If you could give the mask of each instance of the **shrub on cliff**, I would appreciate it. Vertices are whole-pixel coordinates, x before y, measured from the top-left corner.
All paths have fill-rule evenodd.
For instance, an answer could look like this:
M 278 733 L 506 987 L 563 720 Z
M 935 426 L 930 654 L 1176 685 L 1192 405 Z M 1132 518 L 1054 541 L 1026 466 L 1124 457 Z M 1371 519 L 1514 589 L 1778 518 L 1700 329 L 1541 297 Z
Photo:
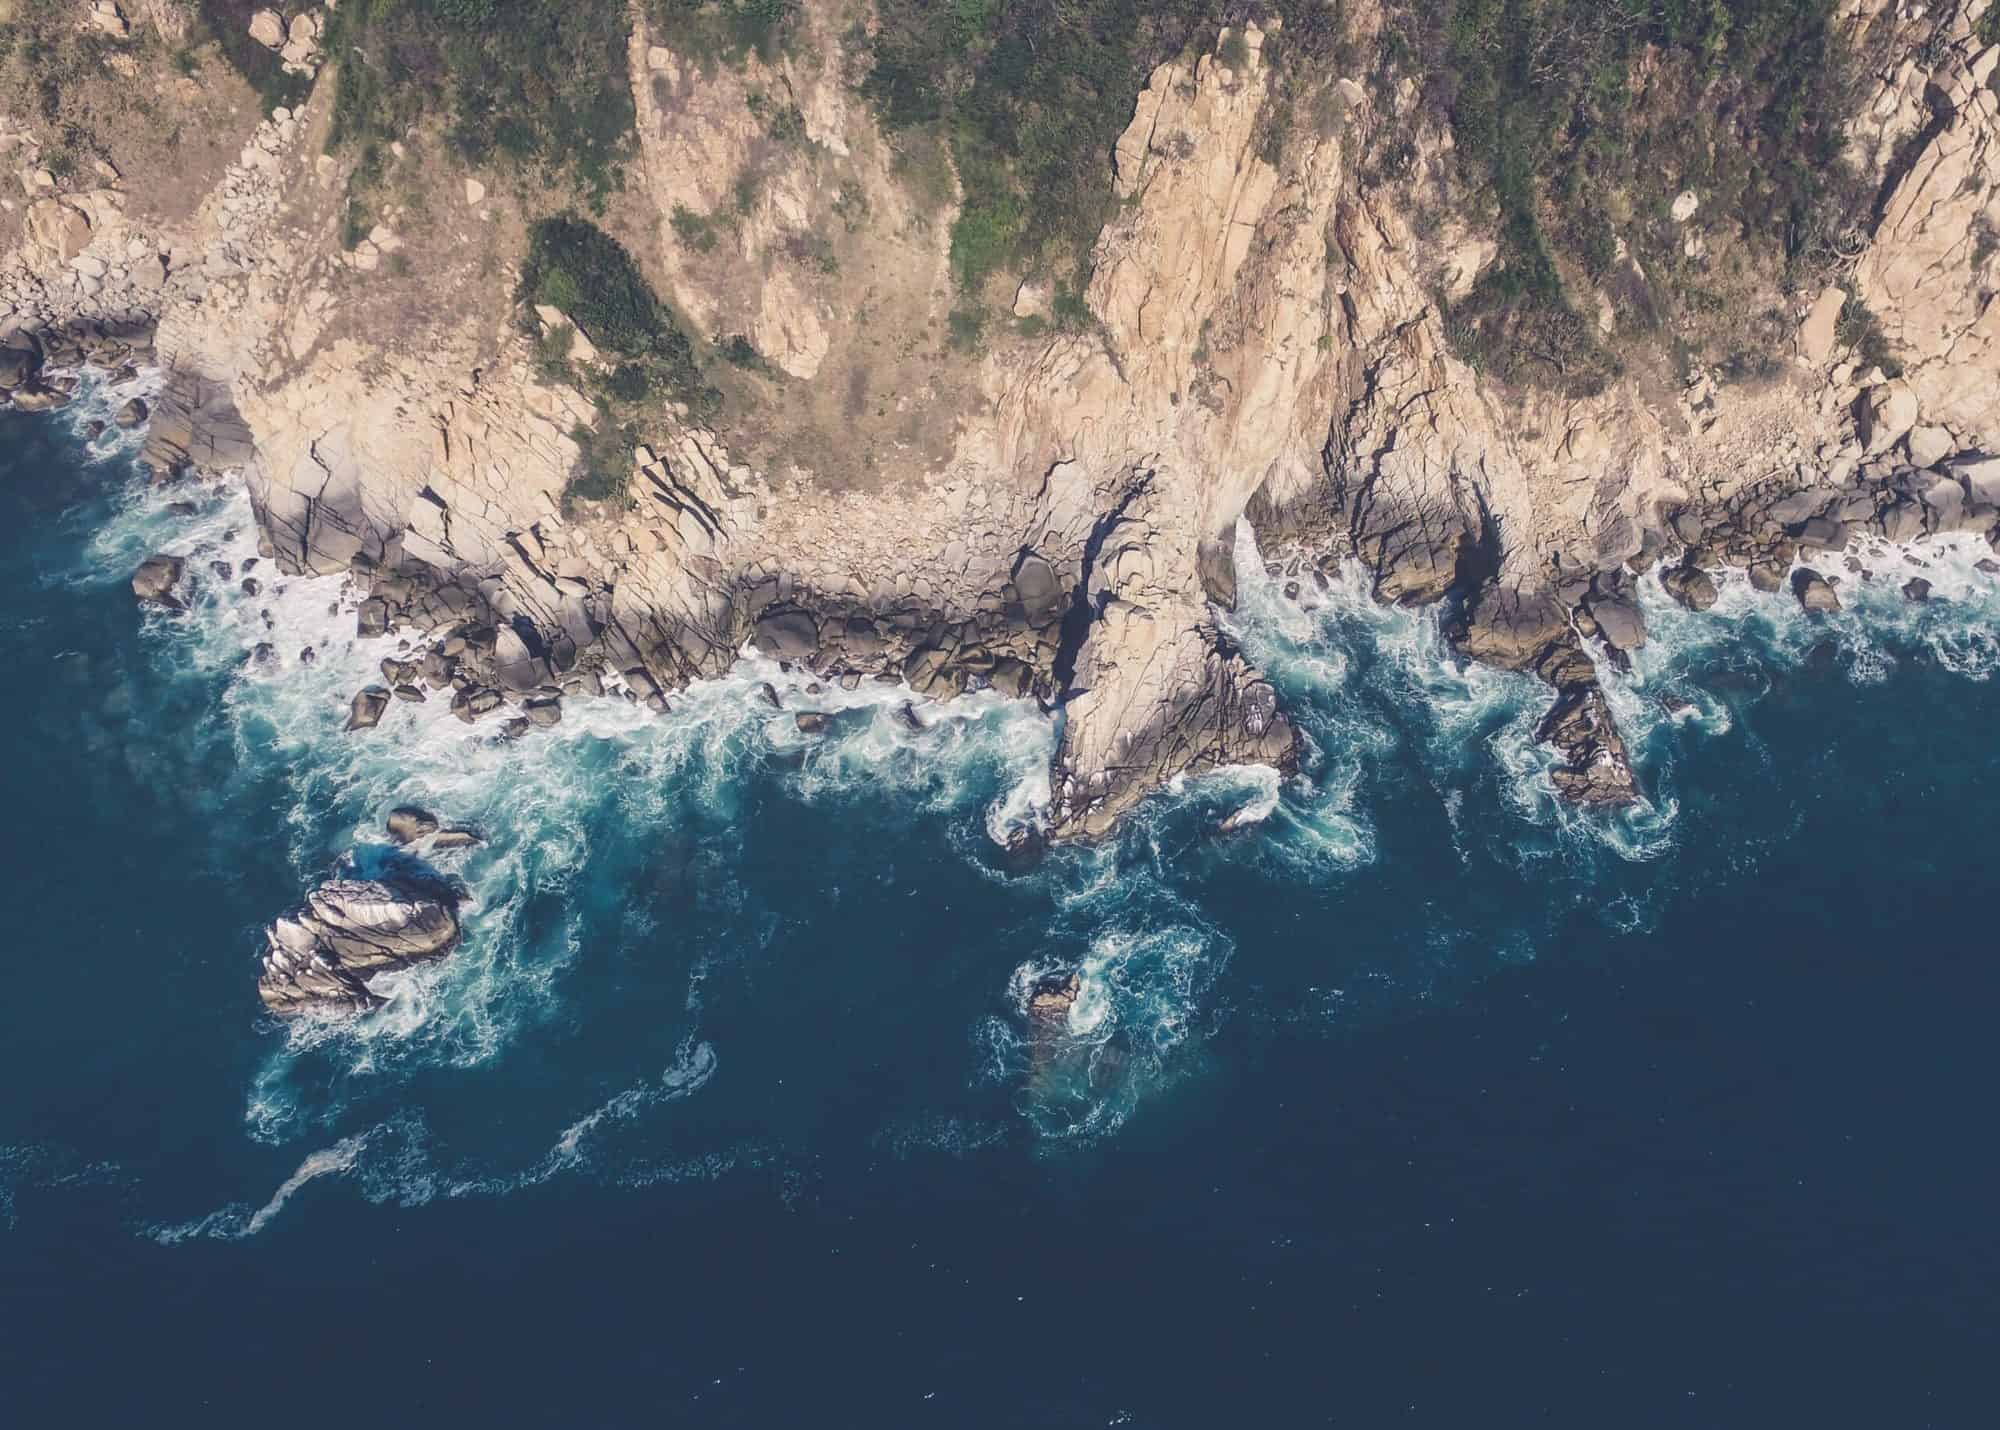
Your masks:
M 616 187 L 635 116 L 625 68 L 629 19 L 624 0 L 347 0 L 330 17 L 325 49 L 339 68 L 329 145 L 388 143 L 428 112 L 446 115 L 451 143 L 469 163 L 500 161 L 542 166 L 599 199 Z
M 553 305 L 575 322 L 602 352 L 627 360 L 620 366 L 636 369 L 619 379 L 621 390 L 659 391 L 705 415 L 719 405 L 719 393 L 704 383 L 693 345 L 622 246 L 596 226 L 572 214 L 539 221 L 532 228 L 517 297 L 522 303 Z

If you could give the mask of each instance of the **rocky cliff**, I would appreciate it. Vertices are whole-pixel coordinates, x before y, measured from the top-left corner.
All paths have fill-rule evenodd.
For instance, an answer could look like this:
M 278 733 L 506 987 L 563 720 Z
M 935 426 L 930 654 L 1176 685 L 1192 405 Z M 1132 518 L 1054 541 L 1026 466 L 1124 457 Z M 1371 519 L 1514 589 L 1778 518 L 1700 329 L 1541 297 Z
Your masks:
M 1470 362 L 1447 319 L 1498 251 L 1441 122 L 1416 91 L 1276 65 L 1277 23 L 1234 27 L 1152 73 L 1108 162 L 1115 202 L 1064 314 L 1034 272 L 989 279 L 1019 320 L 958 344 L 951 221 L 965 195 L 949 160 L 884 129 L 853 83 L 865 35 L 834 5 L 803 7 L 804 43 L 728 65 L 674 50 L 635 8 L 626 60 L 636 126 L 629 167 L 601 219 L 696 335 L 750 354 L 717 407 L 656 399 L 606 496 L 579 499 L 573 478 L 600 454 L 609 425 L 592 388 L 617 359 L 567 313 L 514 301 L 529 229 L 552 201 L 518 175 L 466 169 L 419 127 L 391 146 L 365 233 L 354 220 L 353 158 L 328 136 L 338 65 L 327 65 L 301 106 L 260 114 L 219 63 L 173 78 L 165 29 L 178 7 L 112 8 L 127 32 L 96 46 L 104 76 L 239 134 L 235 153 L 187 160 L 171 186 L 120 163 L 54 172 L 48 126 L 17 112 L 0 119 L 0 144 L 21 192 L 4 202 L 0 383 L 24 406 L 61 400 L 47 350 L 78 341 L 157 360 L 168 373 L 147 450 L 163 477 L 192 465 L 243 470 L 273 555 L 288 570 L 354 573 L 372 592 L 363 618 L 432 633 L 411 685 L 451 691 L 460 712 L 609 691 L 665 709 L 676 687 L 726 669 L 746 641 L 834 680 L 902 679 L 924 696 L 989 685 L 1062 711 L 1048 822 L 1056 836 L 1096 836 L 1162 779 L 1235 761 L 1290 762 L 1295 739 L 1275 696 L 1215 622 L 1234 603 L 1233 530 L 1247 516 L 1266 554 L 1302 578 L 1358 560 L 1386 602 L 1447 603 L 1464 654 L 1548 679 L 1559 788 L 1582 801 L 1617 804 L 1638 795 L 1594 667 L 1645 640 L 1631 582 L 1664 562 L 1670 589 L 1698 601 L 1703 569 L 1733 563 L 1773 590 L 1802 553 L 1839 550 L 1858 527 L 1901 539 L 2000 521 L 2000 177 L 1994 47 L 1980 41 L 1983 0 L 1921 12 L 1842 0 L 1836 26 L 1871 42 L 1848 160 L 1880 196 L 1823 279 L 1774 299 L 1782 350 L 1756 382 L 1636 363 L 1592 392 L 1508 382 Z M 1730 264 L 1742 224 L 1692 190 L 1672 206 L 1692 269 Z M 1599 291 L 1604 332 L 1643 272 Z M 75 25 L 111 36 L 102 5 L 75 1 Z M 1366 161 L 1394 136 L 1400 161 L 1389 174 Z M 1348 6 L 1364 39 L 1380 16 Z

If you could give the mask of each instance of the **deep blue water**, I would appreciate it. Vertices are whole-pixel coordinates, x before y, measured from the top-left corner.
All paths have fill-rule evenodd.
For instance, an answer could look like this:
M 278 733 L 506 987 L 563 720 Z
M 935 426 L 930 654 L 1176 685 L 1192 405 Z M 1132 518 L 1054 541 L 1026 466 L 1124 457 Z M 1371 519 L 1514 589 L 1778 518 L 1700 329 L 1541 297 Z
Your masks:
M 126 578 L 153 548 L 239 562 L 255 550 L 242 495 L 224 486 L 148 493 L 121 450 L 89 456 L 69 423 L 0 415 L 0 609 L 13 676 L 4 699 L 7 960 L 0 1036 L 0 1405 L 21 1426 L 149 1421 L 526 1425 L 1989 1424 L 1996 1248 L 1994 848 L 2000 604 L 1962 552 L 1927 571 L 1952 601 L 1906 608 L 1885 574 L 1824 624 L 1733 585 L 1705 618 L 1646 597 L 1657 639 L 1615 693 L 1653 803 L 1615 822 L 1557 808 L 1530 735 L 1545 698 L 1525 680 L 1453 669 L 1429 617 L 1379 610 L 1342 588 L 1303 611 L 1252 579 L 1238 627 L 1314 740 L 1306 780 L 1236 772 L 1165 793 L 1105 849 L 1059 852 L 1026 876 L 1003 870 L 988 831 L 1031 807 L 1052 736 L 1032 710 L 963 701 L 916 736 L 883 704 L 850 710 L 830 741 L 808 743 L 754 702 L 757 664 L 650 722 L 609 703 L 515 746 L 407 706 L 367 737 L 338 734 L 345 699 L 393 642 L 358 644 L 340 582 L 266 580 L 255 601 L 212 579 L 189 617 L 140 614 Z M 254 992 L 259 927 L 337 865 L 379 854 L 382 813 L 412 799 L 490 836 L 452 869 L 474 892 L 467 945 L 358 1025 L 285 1029 L 262 1016 Z M 1087 990 L 1064 1034 L 1031 1039 L 1018 998 L 1035 969 L 1079 964 Z M 269 632 L 285 668 L 262 677 L 242 657 Z M 1218 819 L 1246 806 L 1266 817 L 1224 837 Z

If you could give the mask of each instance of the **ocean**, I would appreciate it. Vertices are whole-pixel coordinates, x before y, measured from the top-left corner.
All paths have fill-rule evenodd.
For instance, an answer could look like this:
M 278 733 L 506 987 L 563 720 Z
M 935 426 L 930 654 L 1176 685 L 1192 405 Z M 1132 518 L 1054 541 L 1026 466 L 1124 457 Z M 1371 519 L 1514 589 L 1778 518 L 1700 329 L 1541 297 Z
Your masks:
M 1309 739 L 1302 775 L 1233 770 L 1163 790 L 1106 844 L 1011 867 L 994 837 L 1044 799 L 1054 728 L 1033 706 L 973 695 L 904 724 L 895 692 L 850 694 L 826 737 L 804 737 L 756 693 L 790 677 L 753 656 L 658 719 L 618 702 L 570 703 L 559 728 L 518 740 L 401 702 L 372 733 L 342 734 L 347 701 L 397 639 L 358 640 L 344 583 L 240 568 L 256 551 L 248 499 L 229 482 L 148 488 L 129 435 L 83 436 L 123 396 L 97 391 L 53 419 L 0 413 L 0 618 L 7 630 L 5 996 L 0 999 L 0 1412 L 20 1427 L 125 1423 L 784 1426 L 1988 1424 L 2000 1164 L 1986 1110 L 2000 1074 L 1993 812 L 2000 807 L 2000 587 L 1973 568 L 1983 544 L 1875 556 L 1825 620 L 1728 578 L 1716 610 L 1694 616 L 1640 582 L 1653 640 L 1610 689 L 1649 801 L 1613 818 L 1559 806 L 1532 734 L 1549 698 L 1531 679 L 1457 665 L 1429 613 L 1378 608 L 1344 578 L 1288 601 L 1243 533 L 1237 635 Z M 466 944 L 447 961 L 396 978 L 387 1008 L 350 1023 L 279 1025 L 254 995 L 261 927 L 321 878 L 382 860 L 387 810 L 407 802 L 482 831 L 486 843 L 437 861 L 469 891 Z M 139 609 L 128 577 L 156 549 L 188 554 L 200 593 L 185 616 Z M 1037 1036 L 1022 1007 L 1036 977 L 1077 967 L 1083 991 L 1060 1031 Z M 1919 568 L 1938 598 L 1915 606 L 1897 590 Z

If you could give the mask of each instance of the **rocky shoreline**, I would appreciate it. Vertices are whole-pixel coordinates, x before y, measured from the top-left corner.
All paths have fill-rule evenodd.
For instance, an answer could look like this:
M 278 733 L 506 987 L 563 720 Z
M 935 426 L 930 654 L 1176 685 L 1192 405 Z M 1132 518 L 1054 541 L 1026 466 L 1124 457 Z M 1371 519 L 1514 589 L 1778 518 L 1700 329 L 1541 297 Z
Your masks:
M 1643 515 L 1635 554 L 1613 566 L 1565 568 L 1546 584 L 1504 580 L 1489 536 L 1460 512 L 1409 517 L 1360 495 L 1341 507 L 1285 514 L 1269 573 L 1297 594 L 1299 578 L 1324 580 L 1343 560 L 1362 563 L 1378 599 L 1402 605 L 1445 604 L 1447 639 L 1464 659 L 1541 678 L 1555 697 L 1535 736 L 1560 756 L 1550 776 L 1559 795 L 1585 807 L 1616 808 L 1644 797 L 1601 685 L 1591 651 L 1622 668 L 1647 637 L 1632 582 L 1657 566 L 1664 589 L 1691 611 L 1714 605 L 1716 572 L 1739 568 L 1759 592 L 1789 595 L 1811 613 L 1838 610 L 1840 583 L 1872 575 L 1847 547 L 1863 534 L 1899 545 L 1963 532 L 1982 536 L 2000 557 L 2000 456 L 1952 451 L 1921 467 L 1907 437 L 1895 448 L 1821 472 L 1759 482 L 1714 505 L 1664 505 Z M 311 512 L 302 528 L 261 528 L 260 553 L 286 575 L 322 572 L 338 557 L 360 596 L 356 636 L 406 635 L 413 648 L 382 659 L 381 682 L 354 693 L 346 728 L 357 733 L 377 725 L 392 703 L 445 699 L 467 725 L 494 715 L 510 738 L 561 723 L 564 700 L 612 696 L 666 714 L 673 690 L 711 673 L 743 643 L 850 692 L 866 681 L 906 685 L 920 697 L 945 699 L 986 688 L 1054 710 L 1073 694 L 1075 652 L 1091 620 L 1092 550 L 1073 588 L 1041 556 L 1024 551 L 1007 582 L 966 621 L 944 621 L 919 601 L 869 603 L 813 592 L 781 572 L 730 591 L 709 649 L 666 664 L 621 622 L 608 592 L 571 577 L 551 580 L 563 598 L 552 622 L 499 615 L 489 580 L 448 572 L 341 523 L 332 512 Z M 49 411 L 69 401 L 84 365 L 128 381 L 152 354 L 152 328 L 130 319 L 34 331 L 15 326 L 1 340 L 0 388 L 19 411 Z M 255 446 L 221 386 L 174 367 L 151 409 L 131 403 L 148 427 L 142 461 L 158 481 L 243 467 Z M 1222 680 L 1190 693 L 1190 738 L 1215 740 L 1209 764 L 1259 761 L 1292 770 L 1297 740 L 1267 682 Z M 162 552 L 135 571 L 132 588 L 141 600 L 179 610 L 187 561 Z M 1092 837 L 1110 826 L 1073 828 L 1110 783 L 1100 772 L 1094 784 L 1059 778 L 1049 822 L 1059 830 Z M 1236 577 L 1227 551 L 1206 551 L 1204 575 L 1218 610 L 1233 608 Z M 820 711 L 795 711 L 802 732 L 823 728 Z M 1221 713 L 1200 710 L 1211 699 L 1233 707 Z M 1159 766 L 1186 767 L 1185 754 Z
M 1273 690 L 1226 635 L 1239 517 L 1289 580 L 1358 562 L 1381 601 L 1444 607 L 1441 623 L 1462 656 L 1546 681 L 1556 789 L 1581 804 L 1613 808 L 1644 796 L 1598 676 L 1646 639 L 1633 581 L 1653 569 L 1676 598 L 1699 608 L 1725 566 L 1812 611 L 1837 609 L 1859 531 L 1894 542 L 1994 529 L 2000 386 L 2000 244 L 1966 241 L 2000 221 L 1999 48 L 1978 38 L 1979 0 L 1899 9 L 1860 0 L 1843 10 L 1842 34 L 1874 34 L 1846 161 L 1879 191 L 1865 232 L 1845 236 L 1836 261 L 1772 290 L 1763 376 L 1727 384 L 1699 369 L 1633 371 L 1593 396 L 1499 386 L 1455 347 L 1446 316 L 1496 260 L 1445 132 L 1416 98 L 1268 62 L 1265 27 L 1233 29 L 1148 76 L 1109 162 L 1117 209 L 1095 240 L 1079 324 L 1027 323 L 970 355 L 934 342 L 957 302 L 946 223 L 917 222 L 884 133 L 830 64 L 779 59 L 709 76 L 634 20 L 628 74 L 639 119 L 627 227 L 639 269 L 707 332 L 742 331 L 770 361 L 758 418 L 812 402 L 814 442 L 761 451 L 755 420 L 727 428 L 665 400 L 647 415 L 624 480 L 604 463 L 586 333 L 553 372 L 494 275 L 517 271 L 538 208 L 484 175 L 438 167 L 427 217 L 388 205 L 362 242 L 341 207 L 354 156 L 320 145 L 334 100 L 325 76 L 299 110 L 242 111 L 242 145 L 156 214 L 108 163 L 92 179 L 40 167 L 47 138 L 9 130 L 29 195 L 15 251 L 0 257 L 0 387 L 16 409 L 59 406 L 72 362 L 159 367 L 143 459 L 157 477 L 241 471 L 276 571 L 348 578 L 361 598 L 356 634 L 407 637 L 348 711 L 357 736 L 400 702 L 446 700 L 457 717 L 523 735 L 561 720 L 565 701 L 605 694 L 664 711 L 680 687 L 725 673 L 747 641 L 823 684 L 906 683 L 920 699 L 990 688 L 1061 711 L 1047 836 L 1093 840 L 1159 784 L 1234 762 L 1293 767 L 1299 741 Z M 771 166 L 733 254 L 683 252 L 665 218 L 732 202 L 727 177 L 753 161 Z M 1692 273 L 1721 276 L 1741 218 L 1691 189 L 1659 215 Z M 795 95 L 808 142 L 774 153 L 747 99 L 750 83 Z M 164 558 L 137 573 L 135 593 L 163 604 L 204 573 Z M 1593 300 L 1606 336 L 1646 277 L 1629 264 Z M 815 55 L 840 56 L 847 39 L 830 6 L 799 7 Z M 861 274 L 894 297 L 868 332 L 849 291 Z M 800 258 L 800 224 L 835 234 L 838 265 Z M 1401 178 L 1356 161 L 1393 138 L 1409 148 Z M 884 331 L 909 337 L 910 364 L 874 369 Z M 611 494 L 573 502 L 572 479 L 587 467 Z M 1442 195 L 1447 222 L 1415 222 L 1418 193 Z

